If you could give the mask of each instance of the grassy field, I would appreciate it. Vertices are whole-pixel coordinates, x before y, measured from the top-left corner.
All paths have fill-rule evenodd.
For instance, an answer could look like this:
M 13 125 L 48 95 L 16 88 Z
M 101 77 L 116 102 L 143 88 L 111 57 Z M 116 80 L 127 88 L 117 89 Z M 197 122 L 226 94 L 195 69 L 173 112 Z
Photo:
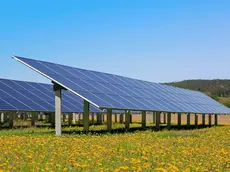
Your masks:
M 0 130 L 0 171 L 91 171 L 230 171 L 230 126 L 216 127 L 194 130 L 166 131 L 154 132 L 150 130 L 146 131 L 137 131 L 132 133 L 118 134 L 91 134 L 87 135 L 71 134 L 65 134 L 61 137 L 54 137 L 52 129 L 38 128 L 33 128 L 16 130 Z M 79 130 L 79 128 L 65 128 L 64 131 Z M 92 128 L 100 130 L 100 126 Z M 119 125 L 114 127 L 119 128 Z

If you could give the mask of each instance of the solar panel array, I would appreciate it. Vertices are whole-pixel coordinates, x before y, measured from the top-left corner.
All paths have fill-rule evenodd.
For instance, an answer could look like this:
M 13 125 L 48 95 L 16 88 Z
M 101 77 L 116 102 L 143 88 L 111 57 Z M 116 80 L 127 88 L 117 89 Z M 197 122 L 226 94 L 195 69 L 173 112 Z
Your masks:
M 118 109 L 141 110 L 154 111 L 181 112 L 206 113 L 226 114 L 230 114 L 230 109 L 221 104 L 200 92 L 183 89 L 150 82 L 130 78 L 111 74 L 76 68 L 42 61 L 19 57 L 14 56 L 14 58 L 53 81 L 88 101 L 97 107 L 104 109 Z
M 0 111 L 33 111 L 50 112 L 54 112 L 55 108 L 53 85 L 48 84 L 35 83 L 31 82 L 19 81 L 3 79 L 0 79 Z M 62 108 L 63 112 L 83 112 L 83 99 L 76 96 L 68 91 L 63 90 L 62 98 L 63 96 L 62 104 Z M 92 106 L 90 107 L 91 112 L 100 112 L 100 110 Z

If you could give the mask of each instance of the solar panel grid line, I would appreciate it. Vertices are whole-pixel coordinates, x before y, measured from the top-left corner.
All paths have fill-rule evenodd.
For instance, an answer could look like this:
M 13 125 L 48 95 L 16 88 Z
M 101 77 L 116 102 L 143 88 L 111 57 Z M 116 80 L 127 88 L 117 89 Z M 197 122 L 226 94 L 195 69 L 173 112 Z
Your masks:
M 4 110 L 16 110 L 17 108 L 15 106 L 6 101 L 4 99 L 0 98 L 0 109 L 4 109 Z M 6 104 L 3 106 L 3 101 Z M 7 103 L 8 107 L 6 108 L 6 106 L 5 106 Z M 9 106 L 13 108 L 9 108 Z M 4 91 L 0 89 L 1 91 Z M 2 108 L 2 107 L 4 107 Z
M 19 99 L 14 98 L 13 96 L 4 90 L 1 90 L 10 97 L 11 97 L 15 100 L 19 102 L 25 106 L 26 107 L 30 109 L 31 110 L 32 110 L 31 107 L 30 107 L 26 104 L 24 103 Z
M 102 86 L 110 91 L 121 98 L 125 101 L 127 101 L 131 104 L 134 105 L 136 104 L 134 104 L 130 101 L 129 100 L 125 100 L 123 97 L 116 93 L 112 90 L 109 88 L 107 88 L 102 85 L 100 86 Z M 118 88 L 117 89 L 124 94 L 126 94 L 124 91 Z M 113 88 L 115 88 L 114 86 Z M 141 103 L 140 101 L 139 103 Z M 99 84 L 100 84 L 100 83 L 99 82 Z M 129 95 L 128 94 L 128 96 L 129 96 Z M 138 101 L 138 100 L 137 99 L 137 101 Z
M 12 98 L 11 103 L 7 103 L 10 104 L 12 104 L 12 101 L 16 104 L 20 105 L 19 106 L 24 108 L 27 109 L 29 108 L 31 111 L 31 108 L 24 103 L 23 103 L 19 100 L 16 99 L 9 94 L 5 94 L 10 98 L 0 98 L 6 102 L 9 102 L 7 101 L 11 98 L 10 97 Z M 7 93 L 3 90 L 0 91 L 4 91 L 2 92 Z
M 54 93 L 50 90 L 46 89 L 46 87 L 42 87 L 42 83 L 40 86 L 43 88 L 43 92 L 41 91 L 33 85 L 31 84 L 30 86 L 37 90 L 39 92 L 45 97 L 46 97 L 46 101 L 48 98 L 48 100 L 52 100 L 50 96 L 48 96 L 48 94 L 45 94 L 44 90 L 48 90 L 47 91 L 46 93 L 48 93 L 48 92 L 52 94 L 54 97 Z M 29 84 L 29 83 L 26 82 L 26 84 L 30 85 Z
M 19 59 L 15 56 L 12 57 L 14 58 L 20 62 L 28 67 L 44 76 L 50 80 L 52 80 L 56 82 L 58 84 L 64 88 L 65 88 L 65 86 L 59 82 L 53 79 L 47 75 L 41 72 L 35 68 L 27 64 L 21 60 Z M 69 91 L 88 101 L 90 103 L 96 107 L 98 108 L 100 107 L 96 104 L 92 102 L 86 98 L 74 91 L 70 89 L 69 90 Z M 67 87 L 66 89 L 68 89 Z
M 72 75 L 74 79 L 75 76 L 76 77 L 74 74 L 66 70 L 59 65 L 56 65 L 66 71 L 68 73 Z M 85 83 L 95 88 L 96 89 L 99 87 L 95 87 L 93 84 Z M 108 88 L 104 87 L 103 89 L 109 89 L 110 91 L 111 92 L 115 94 L 117 94 Z M 104 93 L 102 90 L 98 89 L 101 93 Z M 116 99 L 114 99 L 111 97 L 113 100 L 118 102 L 119 103 Z M 79 71 L 81 73 L 82 73 L 83 76 L 85 74 Z M 130 101 L 128 102 L 132 104 Z M 101 85 L 102 87 L 104 86 L 102 85 Z M 86 74 L 85 76 L 87 76 Z M 89 76 L 88 78 L 90 78 Z M 100 98 L 99 96 L 98 98 Z M 73 67 L 73 69 L 74 69 L 74 68 Z M 80 78 L 79 77 L 79 79 L 80 79 Z M 100 84 L 100 83 L 99 82 L 99 84 Z M 83 86 L 83 88 L 84 88 L 84 87 Z M 92 90 L 92 92 L 93 92 L 93 91 Z M 122 97 L 121 96 L 121 98 L 122 98 Z
M 75 107 L 76 108 L 78 107 L 73 104 L 74 103 L 68 102 L 69 105 L 70 103 L 70 105 Z M 66 108 L 70 110 L 72 109 L 68 107 L 64 104 L 63 103 L 64 108 Z M 32 86 L 32 84 L 29 85 L 34 88 L 40 92 L 41 91 L 36 88 Z M 44 94 L 41 92 L 45 97 L 50 98 L 45 94 Z M 50 90 L 47 90 L 52 93 L 54 93 Z M 65 99 L 62 101 L 67 102 Z M 26 84 L 28 84 L 27 82 Z M 54 94 L 53 95 L 54 97 Z M 53 105 L 53 104 L 52 103 L 52 105 Z M 79 110 L 80 112 L 80 109 Z
M 19 81 L 4 79 L 0 79 L 0 110 L 3 111 L 26 111 L 31 112 L 29 111 L 48 112 L 54 112 L 54 94 L 52 85 L 47 84 L 35 83 L 31 82 Z M 71 93 L 67 91 L 63 91 L 63 95 L 64 97 L 62 106 L 64 107 L 64 111 L 62 112 L 72 112 L 74 113 L 83 112 L 83 100 Z M 93 112 L 102 112 L 102 111 L 96 108 L 91 106 L 90 108 L 92 113 Z M 33 92 L 36 96 L 35 97 L 32 93 L 29 92 Z M 66 99 L 66 97 L 68 97 L 71 99 Z M 40 96 L 39 99 L 37 96 Z
M 89 103 L 94 102 L 98 107 L 107 109 L 109 108 L 126 110 L 126 108 L 132 110 L 156 110 L 160 109 L 166 111 L 178 112 L 181 111 L 209 113 L 211 109 L 216 110 L 215 113 L 224 112 L 230 113 L 229 109 L 213 100 L 202 93 L 195 91 L 191 91 L 184 89 L 154 83 L 111 74 L 104 73 L 88 70 L 71 67 L 48 62 L 41 61 L 18 57 L 15 57 L 15 59 L 34 70 L 45 76 L 51 77 L 49 79 L 55 82 L 60 83 L 76 95 L 81 95 L 84 100 L 90 100 Z M 103 86 L 110 88 L 108 89 L 103 89 Z M 184 106 L 177 106 L 178 103 Z M 216 107 L 214 108 L 210 107 L 211 105 Z M 132 101 L 136 99 L 139 101 Z M 147 103 L 145 105 L 141 102 Z M 52 70 L 48 69 L 52 67 Z
M 47 101 L 46 102 L 46 98 L 45 100 L 40 97 L 32 91 L 29 89 L 27 88 L 31 88 L 31 87 L 35 89 L 40 93 L 47 98 L 50 98 L 46 96 L 48 95 L 44 94 L 32 86 L 26 82 L 23 83 L 25 84 L 29 87 L 26 88 L 22 86 L 22 83 L 20 83 L 20 84 L 12 80 L 12 82 L 16 84 L 20 87 L 27 92 L 32 94 L 33 96 L 37 98 L 41 101 L 43 101 L 43 99 L 46 103 L 51 105 L 52 107 L 53 105 Z M 45 107 L 42 108 L 47 109 Z M 29 97 L 28 99 L 30 99 Z M 31 101 L 33 101 L 32 99 Z
M 73 78 L 76 78 L 76 76 L 71 72 L 67 70 L 60 65 L 57 64 L 58 67 L 65 71 L 69 74 L 72 75 Z M 80 74 L 84 75 L 85 78 L 87 78 L 86 81 L 87 79 L 90 80 L 94 80 L 80 71 L 78 71 L 79 73 L 77 74 L 82 73 Z M 73 67 L 72 69 L 76 72 L 77 72 Z
M 11 82 L 13 82 L 19 86 L 20 87 L 24 89 L 25 90 L 27 91 L 25 92 L 32 94 L 32 96 L 36 97 L 37 98 L 41 101 L 43 101 L 43 100 L 48 104 L 52 106 L 54 105 L 45 100 L 39 97 L 31 91 L 28 89 L 22 87 L 22 85 L 20 85 L 14 81 Z M 27 97 L 24 95 L 23 96 L 25 97 L 29 100 L 33 102 L 44 109 L 44 110 L 48 110 L 48 109 L 42 106 L 42 105 L 35 102 L 31 99 Z M 17 91 L 16 89 L 15 91 Z M 26 82 L 25 83 L 26 85 Z
M 33 110 L 34 109 L 29 106 L 27 105 L 32 103 L 30 102 L 32 102 L 41 108 L 40 109 L 41 110 L 45 110 L 43 111 L 47 110 L 45 107 L 41 106 L 42 105 L 35 102 L 26 96 L 22 94 L 20 93 L 22 92 L 19 93 L 20 97 L 19 95 L 17 99 L 13 96 L 7 92 L 8 94 L 9 95 L 17 101 L 19 101 L 27 107 L 28 107 L 27 110 L 29 107 L 29 110 Z M 21 99 L 20 96 L 25 97 L 23 98 L 27 98 L 25 100 Z M 5 83 L 1 81 L 2 84 L 6 84 Z M 16 91 L 15 89 L 14 91 L 18 93 L 17 89 Z M 10 88 L 13 90 L 13 89 L 11 86 Z M 5 81 L 7 81 L 6 79 Z M 38 109 L 40 108 L 36 108 Z M 25 103 L 26 102 L 28 103 Z
M 52 103 L 48 103 L 50 102 L 46 101 L 47 100 L 43 98 L 42 100 L 46 100 L 44 101 L 48 104 L 50 104 L 54 109 L 54 104 Z M 65 109 L 66 108 L 70 111 L 72 110 L 69 108 L 64 104 L 62 105 Z M 38 89 L 34 88 L 30 83 L 30 85 L 27 83 L 24 84 L 28 84 L 28 86 L 32 87 L 37 90 Z M 48 95 L 44 94 L 38 90 L 38 92 L 42 93 L 44 95 L 42 96 L 48 97 L 46 96 Z M 37 96 L 35 93 L 34 95 L 37 97 Z M 30 89 L 26 90 L 29 91 L 29 90 Z M 64 100 L 63 100 L 64 102 L 66 101 Z

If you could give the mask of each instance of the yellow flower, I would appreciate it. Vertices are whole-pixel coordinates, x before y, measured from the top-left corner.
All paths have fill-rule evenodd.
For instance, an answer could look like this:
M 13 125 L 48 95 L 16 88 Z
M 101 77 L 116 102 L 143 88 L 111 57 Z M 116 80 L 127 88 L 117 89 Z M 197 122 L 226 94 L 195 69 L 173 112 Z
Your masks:
M 168 171 L 163 168 L 156 168 L 155 170 L 159 172 L 166 172 Z
M 127 166 L 121 166 L 120 169 L 123 170 L 128 170 L 130 168 Z

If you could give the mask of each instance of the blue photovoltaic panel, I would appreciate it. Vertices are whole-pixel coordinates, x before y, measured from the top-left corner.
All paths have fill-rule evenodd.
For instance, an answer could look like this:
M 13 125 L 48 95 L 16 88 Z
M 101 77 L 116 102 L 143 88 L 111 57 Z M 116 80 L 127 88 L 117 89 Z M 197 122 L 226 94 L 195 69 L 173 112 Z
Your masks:
M 115 109 L 143 110 L 150 111 L 184 112 L 203 113 L 230 114 L 230 109 L 221 104 L 202 93 L 197 91 L 193 91 L 166 85 L 149 82 L 116 75 L 82 69 L 47 62 L 14 56 L 15 59 L 36 71 L 70 91 L 88 101 L 95 106 L 102 109 L 106 109 L 110 108 Z
M 35 83 L 31 82 L 19 81 L 3 79 L 0 79 L 0 111 L 6 111 L 10 110 L 21 111 L 33 111 L 50 112 L 54 112 L 55 108 L 53 85 L 47 84 Z M 68 91 L 63 90 L 62 95 L 63 99 L 62 100 L 62 112 L 83 112 L 83 99 L 76 96 Z M 90 108 L 90 112 L 101 112 L 100 110 L 92 106 Z

